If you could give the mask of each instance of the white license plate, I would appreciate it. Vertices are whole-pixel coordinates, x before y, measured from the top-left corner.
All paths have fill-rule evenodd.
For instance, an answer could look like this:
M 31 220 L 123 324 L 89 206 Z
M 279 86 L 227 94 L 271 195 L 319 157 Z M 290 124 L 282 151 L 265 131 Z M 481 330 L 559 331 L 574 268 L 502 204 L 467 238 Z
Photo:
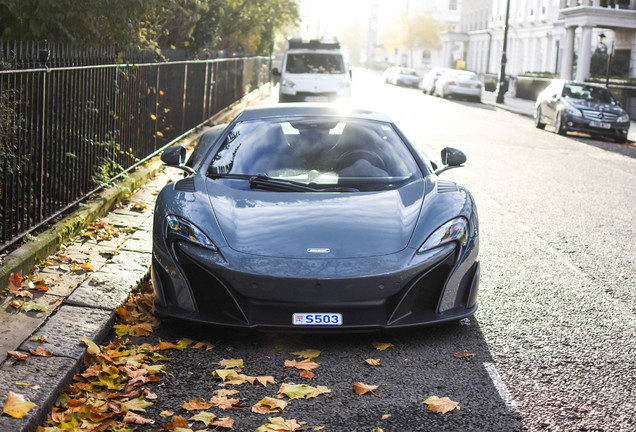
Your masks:
M 328 97 L 326 96 L 306 96 L 305 99 L 306 102 L 328 102 Z
M 609 129 L 611 128 L 611 124 L 602 122 L 591 121 L 590 124 L 592 127 L 596 127 L 600 128 Z
M 343 324 L 342 314 L 337 313 L 294 313 L 292 319 L 292 325 L 329 325 L 338 326 Z
M 466 88 L 472 88 L 472 85 L 471 84 L 467 84 L 464 83 L 460 84 L 461 87 Z

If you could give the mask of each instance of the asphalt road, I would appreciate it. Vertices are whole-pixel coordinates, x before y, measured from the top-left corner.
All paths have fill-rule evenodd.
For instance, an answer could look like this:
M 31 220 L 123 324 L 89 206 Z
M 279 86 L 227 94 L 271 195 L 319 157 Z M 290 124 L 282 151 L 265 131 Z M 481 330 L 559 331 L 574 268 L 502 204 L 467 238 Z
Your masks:
M 194 325 L 166 322 L 153 336 L 134 340 L 138 342 L 175 341 L 183 337 L 215 344 L 214 350 L 171 351 L 166 376 L 153 388 L 160 397 L 143 415 L 164 422 L 158 413 L 167 409 L 189 418 L 192 414 L 180 408 L 182 402 L 198 397 L 210 399 L 213 391 L 222 388 L 212 374 L 222 359 L 244 359 L 246 375 L 272 375 L 278 384 L 235 386 L 245 408 L 277 392 L 281 383 L 324 385 L 332 392 L 309 400 L 293 400 L 280 416 L 334 431 L 371 431 L 379 425 L 385 431 L 636 431 L 636 241 L 636 230 L 633 219 L 636 212 L 636 160 L 585 139 L 566 137 L 535 129 L 531 119 L 475 103 L 438 99 L 414 90 L 385 85 L 378 76 L 356 70 L 354 96 L 357 103 L 383 109 L 436 161 L 441 148 L 448 145 L 462 149 L 468 156 L 466 167 L 441 174 L 468 187 L 474 193 L 480 214 L 482 274 L 479 311 L 473 318 L 456 323 L 397 333 L 328 336 L 321 335 L 243 334 Z M 307 349 L 320 349 L 313 380 L 299 377 L 298 370 L 286 368 L 283 361 L 298 358 L 291 353 Z M 234 430 L 250 431 L 267 422 L 267 416 L 250 412 L 250 408 L 213 412 L 235 418 Z M 462 408 L 443 415 L 429 411 L 422 402 L 432 395 L 456 400 Z M 356 395 L 352 388 L 353 381 L 378 386 L 374 394 Z M 389 342 L 394 346 L 384 351 L 375 349 L 372 342 Z M 476 355 L 466 359 L 452 356 L 465 351 Z M 368 359 L 381 359 L 381 366 L 366 365 Z M 156 424 L 138 430 L 156 430 Z

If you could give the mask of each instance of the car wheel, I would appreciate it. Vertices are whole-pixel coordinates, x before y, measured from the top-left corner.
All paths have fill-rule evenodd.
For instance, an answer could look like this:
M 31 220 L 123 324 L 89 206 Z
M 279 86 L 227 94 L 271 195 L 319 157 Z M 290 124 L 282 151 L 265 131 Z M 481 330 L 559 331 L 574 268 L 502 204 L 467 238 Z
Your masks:
M 565 135 L 567 131 L 564 124 L 563 123 L 562 116 L 561 112 L 558 112 L 556 117 L 555 126 L 555 132 L 560 135 Z
M 541 111 L 540 107 L 536 109 L 535 116 L 535 127 L 540 129 L 544 129 L 546 125 L 545 123 L 541 122 Z

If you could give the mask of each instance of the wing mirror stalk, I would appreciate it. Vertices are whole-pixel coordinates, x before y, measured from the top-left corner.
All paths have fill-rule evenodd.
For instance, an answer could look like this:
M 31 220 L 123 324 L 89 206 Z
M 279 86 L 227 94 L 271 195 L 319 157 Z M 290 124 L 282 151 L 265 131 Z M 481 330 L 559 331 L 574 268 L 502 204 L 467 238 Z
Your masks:
M 455 168 L 463 167 L 463 165 L 467 159 L 463 152 L 455 148 L 445 147 L 441 152 L 441 158 L 442 162 L 445 166 L 442 168 L 436 170 L 434 174 L 439 175 L 448 170 Z
M 177 145 L 169 148 L 164 151 L 161 156 L 161 160 L 168 166 L 180 169 L 184 171 L 189 174 L 194 174 L 195 171 L 191 168 L 185 165 L 186 153 L 185 147 L 181 145 Z

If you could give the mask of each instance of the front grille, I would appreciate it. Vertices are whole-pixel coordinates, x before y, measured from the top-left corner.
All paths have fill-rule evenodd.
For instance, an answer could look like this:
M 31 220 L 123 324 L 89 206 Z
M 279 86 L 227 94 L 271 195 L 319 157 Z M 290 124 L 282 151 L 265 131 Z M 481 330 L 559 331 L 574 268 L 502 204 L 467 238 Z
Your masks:
M 606 112 L 591 110 L 582 110 L 583 117 L 589 120 L 604 122 L 615 122 L 618 117 L 616 114 L 610 112 Z

